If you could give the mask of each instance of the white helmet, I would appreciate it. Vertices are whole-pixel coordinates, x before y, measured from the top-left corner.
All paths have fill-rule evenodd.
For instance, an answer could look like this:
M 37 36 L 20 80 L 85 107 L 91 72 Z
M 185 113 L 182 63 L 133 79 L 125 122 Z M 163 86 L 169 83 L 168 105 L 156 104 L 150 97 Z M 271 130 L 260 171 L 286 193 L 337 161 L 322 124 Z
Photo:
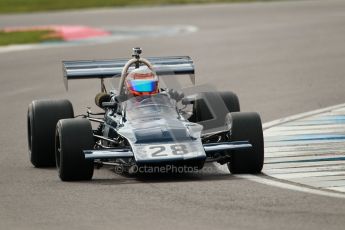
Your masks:
M 158 77 L 151 69 L 146 66 L 140 66 L 140 67 L 133 70 L 127 75 L 126 80 L 126 85 L 128 89 L 129 92 L 135 96 L 150 95 L 156 94 L 159 92 L 158 83 Z

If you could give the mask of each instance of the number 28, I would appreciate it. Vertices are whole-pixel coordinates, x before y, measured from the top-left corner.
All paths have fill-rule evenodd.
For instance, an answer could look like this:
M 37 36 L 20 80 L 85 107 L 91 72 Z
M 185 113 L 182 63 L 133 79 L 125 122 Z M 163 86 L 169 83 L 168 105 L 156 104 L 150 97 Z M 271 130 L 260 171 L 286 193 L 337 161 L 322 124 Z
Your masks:
M 187 148 L 187 146 L 183 144 L 177 144 L 175 145 L 171 145 L 170 148 L 172 152 L 173 155 L 184 155 L 188 153 Z M 167 149 L 166 148 L 165 146 L 152 146 L 148 148 L 151 149 L 157 149 L 156 151 L 152 153 L 152 157 L 158 157 L 167 156 L 169 155 L 165 153 L 161 153 L 163 152 Z

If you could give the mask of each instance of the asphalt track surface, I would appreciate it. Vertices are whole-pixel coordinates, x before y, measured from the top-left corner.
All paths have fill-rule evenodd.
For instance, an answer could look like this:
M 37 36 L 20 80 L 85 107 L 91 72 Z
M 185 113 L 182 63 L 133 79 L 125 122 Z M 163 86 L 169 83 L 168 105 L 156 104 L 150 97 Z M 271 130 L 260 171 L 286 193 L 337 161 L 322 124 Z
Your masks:
M 0 26 L 55 24 L 81 24 L 93 26 L 116 25 L 126 26 L 135 25 L 195 25 L 200 31 L 188 35 L 123 41 L 115 43 L 81 47 L 57 48 L 6 53 L 0 54 L 0 115 L 1 119 L 0 128 L 0 229 L 163 229 L 345 229 L 345 200 L 272 187 L 214 170 L 215 172 L 177 177 L 146 177 L 138 178 L 124 177 L 104 169 L 95 172 L 94 180 L 90 182 L 68 183 L 59 182 L 55 169 L 34 169 L 28 161 L 26 129 L 26 110 L 31 100 L 42 98 L 69 98 L 74 104 L 76 113 L 84 112 L 87 105 L 92 105 L 93 97 L 99 88 L 98 82 L 92 81 L 71 82 L 69 94 L 65 92 L 62 81 L 61 59 L 89 59 L 126 57 L 132 47 L 140 45 L 148 56 L 185 54 L 193 57 L 196 63 L 198 83 L 212 82 L 219 90 L 233 90 L 239 94 L 243 111 L 258 111 L 265 122 L 290 115 L 341 103 L 345 101 L 345 25 L 345 1 L 300 1 L 244 4 L 160 7 L 53 13 L 49 14 L 5 15 L 0 16 Z

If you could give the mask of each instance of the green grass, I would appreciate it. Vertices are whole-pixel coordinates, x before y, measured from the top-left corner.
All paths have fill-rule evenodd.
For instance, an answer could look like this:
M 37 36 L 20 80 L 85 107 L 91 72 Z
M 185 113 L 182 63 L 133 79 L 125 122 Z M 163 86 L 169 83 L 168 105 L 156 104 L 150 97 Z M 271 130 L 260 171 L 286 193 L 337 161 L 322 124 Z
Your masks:
M 246 2 L 257 1 L 255 0 L 0 0 L 0 13 L 10 13 L 25 12 L 48 11 L 58 10 L 73 9 L 87 8 L 98 7 L 109 7 L 147 5 L 155 5 L 178 4 L 201 3 L 224 2 Z M 270 1 L 268 0 L 260 0 L 263 1 Z
M 30 31 L 10 32 L 6 32 L 0 31 L 0 46 L 4 46 L 14 44 L 24 44 L 39 43 L 45 41 L 52 41 L 62 40 L 56 36 L 52 36 L 52 31 L 44 30 L 42 31 Z

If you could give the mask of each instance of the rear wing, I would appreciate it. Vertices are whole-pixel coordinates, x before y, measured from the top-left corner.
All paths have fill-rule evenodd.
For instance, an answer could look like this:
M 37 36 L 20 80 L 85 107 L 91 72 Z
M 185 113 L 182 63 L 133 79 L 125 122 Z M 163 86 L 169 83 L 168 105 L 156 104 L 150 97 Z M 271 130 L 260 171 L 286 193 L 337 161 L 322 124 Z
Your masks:
M 130 59 L 115 59 L 111 60 L 91 60 L 69 61 L 62 61 L 63 67 L 64 83 L 67 91 L 68 87 L 68 80 L 79 79 L 91 79 L 98 78 L 100 79 L 116 77 L 121 77 L 122 71 L 126 64 Z M 154 69 L 157 75 L 190 75 L 191 80 L 195 85 L 195 72 L 194 65 L 192 59 L 188 56 L 176 56 L 174 57 L 150 57 L 145 59 L 150 62 Z M 132 66 L 129 70 L 136 67 Z

